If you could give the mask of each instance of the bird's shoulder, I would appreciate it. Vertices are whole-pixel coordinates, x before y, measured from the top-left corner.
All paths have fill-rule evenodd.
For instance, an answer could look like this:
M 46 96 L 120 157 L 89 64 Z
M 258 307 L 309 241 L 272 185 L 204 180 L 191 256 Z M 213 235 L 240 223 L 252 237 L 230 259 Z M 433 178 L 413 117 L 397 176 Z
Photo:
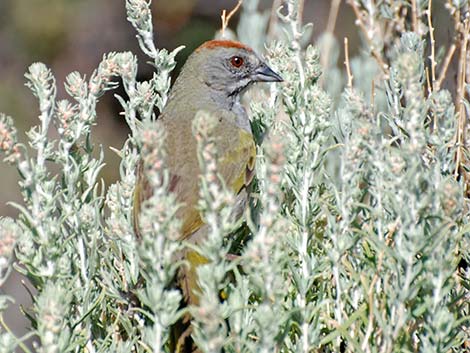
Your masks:
M 166 132 L 165 142 L 167 158 L 167 164 L 172 180 L 171 191 L 176 195 L 177 201 L 184 205 L 179 209 L 178 214 L 183 223 L 182 232 L 184 236 L 191 234 L 201 226 L 202 220 L 196 206 L 199 199 L 199 190 L 200 180 L 198 176 L 200 172 L 198 153 L 198 144 L 193 132 L 193 124 L 195 117 L 175 117 L 165 116 L 162 122 Z M 237 116 L 233 112 L 221 110 L 203 111 L 211 117 L 213 123 L 211 132 L 215 146 L 217 171 L 224 181 L 226 186 L 236 194 L 246 185 L 250 183 L 253 175 L 256 153 L 256 147 L 251 131 L 237 126 L 236 121 Z
M 240 116 L 229 110 L 206 109 L 198 111 L 198 113 L 209 115 L 213 122 L 211 132 L 214 139 L 220 175 L 224 178 L 229 185 L 232 184 L 234 179 L 239 179 L 242 172 L 246 168 L 253 171 L 256 155 L 256 148 L 252 132 L 250 127 L 245 125 L 240 126 L 237 122 Z M 163 125 L 166 131 L 166 144 L 168 159 L 168 164 L 171 173 L 180 176 L 184 178 L 190 175 L 194 176 L 195 170 L 199 170 L 198 148 L 194 132 L 193 123 L 196 116 L 188 117 L 178 117 L 164 116 L 163 121 Z M 235 190 L 241 182 L 237 182 Z

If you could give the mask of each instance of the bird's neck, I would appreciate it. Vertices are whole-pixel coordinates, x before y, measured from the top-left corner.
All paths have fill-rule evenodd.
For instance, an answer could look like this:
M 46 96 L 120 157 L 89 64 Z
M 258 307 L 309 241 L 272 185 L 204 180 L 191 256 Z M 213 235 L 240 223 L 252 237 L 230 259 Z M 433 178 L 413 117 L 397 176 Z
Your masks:
M 204 110 L 213 112 L 224 111 L 233 113 L 235 117 L 233 123 L 239 127 L 251 133 L 251 128 L 248 116 L 245 109 L 240 102 L 240 94 L 231 95 L 224 91 L 209 85 L 205 82 L 191 75 L 183 75 L 187 77 L 182 77 L 176 81 L 171 91 L 167 105 L 170 111 L 174 111 L 175 105 L 183 104 L 186 106 L 185 111 L 193 114 L 200 110 Z M 192 120 L 192 115 L 184 118 L 188 118 Z

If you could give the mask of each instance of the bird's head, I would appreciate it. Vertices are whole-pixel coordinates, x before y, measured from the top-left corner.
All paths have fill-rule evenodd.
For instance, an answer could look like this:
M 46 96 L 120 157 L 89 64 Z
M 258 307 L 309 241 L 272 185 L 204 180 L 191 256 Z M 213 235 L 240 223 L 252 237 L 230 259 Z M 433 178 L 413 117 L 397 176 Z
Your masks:
M 202 82 L 210 88 L 218 91 L 229 97 L 238 96 L 252 84 L 256 82 L 278 82 L 282 81 L 281 76 L 275 72 L 249 47 L 239 42 L 223 40 L 212 40 L 205 43 L 198 47 L 188 60 L 189 68 Z

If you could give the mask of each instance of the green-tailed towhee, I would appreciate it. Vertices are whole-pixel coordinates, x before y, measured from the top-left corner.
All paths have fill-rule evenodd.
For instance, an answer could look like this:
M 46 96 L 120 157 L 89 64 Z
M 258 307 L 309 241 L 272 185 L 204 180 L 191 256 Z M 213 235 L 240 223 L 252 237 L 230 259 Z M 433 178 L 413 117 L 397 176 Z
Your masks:
M 246 187 L 252 180 L 256 155 L 256 148 L 247 114 L 240 102 L 240 95 L 254 82 L 279 82 L 283 79 L 276 73 L 250 48 L 240 42 L 221 40 L 213 40 L 204 43 L 190 55 L 174 85 L 171 90 L 167 103 L 158 119 L 162 122 L 166 135 L 164 146 L 166 153 L 166 166 L 170 174 L 169 191 L 175 194 L 177 202 L 182 205 L 176 215 L 182 222 L 181 239 L 196 243 L 203 241 L 206 227 L 198 209 L 200 171 L 197 148 L 197 142 L 193 134 L 193 121 L 198 111 L 204 111 L 218 118 L 213 132 L 216 138 L 215 144 L 218 155 L 217 170 L 227 186 L 237 195 L 237 204 L 242 205 L 237 212 L 241 216 L 247 198 Z M 198 304 L 198 291 L 196 267 L 208 261 L 191 249 L 182 254 L 189 265 L 181 268 L 178 277 L 178 285 L 181 289 L 187 304 Z M 136 186 L 134 206 L 134 220 L 138 234 L 140 206 L 144 200 L 150 197 L 151 191 L 140 167 Z M 175 352 L 194 351 L 194 346 L 180 328 L 178 333 L 173 332 L 173 344 Z

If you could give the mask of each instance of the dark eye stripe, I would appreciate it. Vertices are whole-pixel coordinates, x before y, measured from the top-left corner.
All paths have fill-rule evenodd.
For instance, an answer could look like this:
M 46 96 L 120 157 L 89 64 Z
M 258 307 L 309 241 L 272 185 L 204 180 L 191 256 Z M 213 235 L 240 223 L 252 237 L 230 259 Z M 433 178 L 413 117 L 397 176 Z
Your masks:
M 244 59 L 238 56 L 233 56 L 230 60 L 231 65 L 237 68 L 240 68 L 244 63 Z

